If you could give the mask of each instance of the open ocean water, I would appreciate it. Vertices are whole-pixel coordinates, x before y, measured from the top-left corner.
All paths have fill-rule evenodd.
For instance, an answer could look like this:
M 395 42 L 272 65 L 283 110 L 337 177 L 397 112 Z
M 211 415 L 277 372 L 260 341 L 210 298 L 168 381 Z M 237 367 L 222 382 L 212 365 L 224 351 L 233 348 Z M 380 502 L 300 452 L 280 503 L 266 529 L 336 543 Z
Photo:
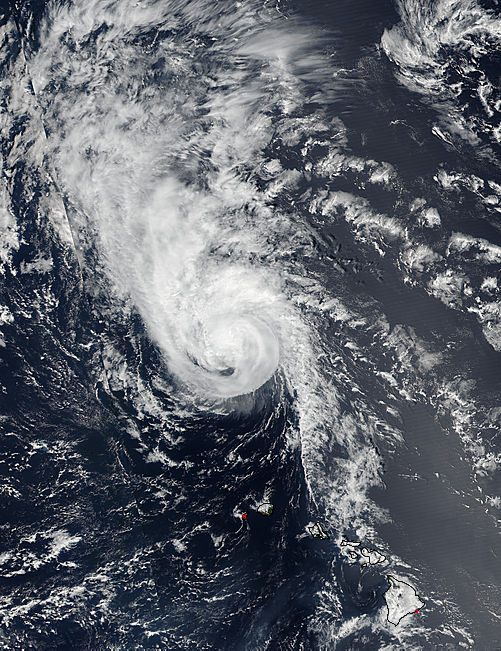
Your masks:
M 500 443 L 501 407 L 501 93 L 500 4 L 478 0 L 240 0 L 14 0 L 0 2 L 0 264 L 1 274 L 0 321 L 0 647 L 6 649 L 199 649 L 252 650 L 501 649 Z M 403 581 L 425 606 L 405 610 L 398 624 L 391 623 L 388 576 Z M 372 565 L 346 552 L 346 540 L 381 553 Z M 262 504 L 274 505 L 270 516 L 258 512 Z

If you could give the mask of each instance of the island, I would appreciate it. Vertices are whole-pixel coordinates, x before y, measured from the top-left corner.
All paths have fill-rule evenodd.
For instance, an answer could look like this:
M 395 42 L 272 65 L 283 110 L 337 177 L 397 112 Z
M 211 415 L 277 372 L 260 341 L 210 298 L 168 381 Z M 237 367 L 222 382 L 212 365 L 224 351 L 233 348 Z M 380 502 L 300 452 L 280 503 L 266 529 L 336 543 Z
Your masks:
M 417 613 L 425 604 L 419 597 L 413 587 L 408 583 L 391 575 L 387 575 L 386 578 L 389 584 L 388 590 L 383 594 L 387 607 L 387 620 L 396 627 L 402 619 L 408 615 Z
M 266 502 L 258 506 L 257 511 L 262 515 L 267 516 L 271 516 L 271 515 L 273 511 L 273 504 L 269 503 Z
M 315 523 L 310 523 L 306 528 L 312 537 L 324 539 L 329 539 L 329 535 L 318 521 Z
M 387 562 L 386 556 L 376 549 L 371 549 L 366 547 L 362 547 L 360 542 L 352 541 L 344 539 L 341 543 L 341 548 L 348 556 L 354 562 L 358 560 L 361 563 L 362 567 L 369 565 L 374 565 Z

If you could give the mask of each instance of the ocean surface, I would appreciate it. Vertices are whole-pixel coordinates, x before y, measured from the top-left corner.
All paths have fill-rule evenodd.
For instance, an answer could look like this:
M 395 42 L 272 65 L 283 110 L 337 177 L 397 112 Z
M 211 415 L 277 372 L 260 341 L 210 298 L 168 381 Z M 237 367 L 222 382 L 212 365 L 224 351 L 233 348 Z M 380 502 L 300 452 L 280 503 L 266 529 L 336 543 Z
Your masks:
M 179 649 L 256 650 L 501 649 L 500 441 L 501 411 L 501 24 L 499 3 L 476 0 L 217 0 L 6 0 L 0 3 L 0 427 L 0 649 Z M 388 575 L 409 584 L 424 605 L 391 623 Z M 385 560 L 369 564 L 346 553 L 346 540 L 379 552 Z M 260 512 L 261 505 L 274 505 L 270 516 Z

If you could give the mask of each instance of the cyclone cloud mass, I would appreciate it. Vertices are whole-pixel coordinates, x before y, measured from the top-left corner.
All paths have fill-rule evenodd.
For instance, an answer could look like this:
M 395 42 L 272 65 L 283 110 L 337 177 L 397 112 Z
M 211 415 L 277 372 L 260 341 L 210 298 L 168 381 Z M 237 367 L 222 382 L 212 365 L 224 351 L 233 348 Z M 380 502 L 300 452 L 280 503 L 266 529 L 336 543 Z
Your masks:
M 0 9 L 0 478 L 4 528 L 0 528 L 1 648 L 335 649 L 494 648 L 501 604 L 497 524 L 499 515 L 501 318 L 499 11 L 490 0 L 338 0 L 334 3 L 299 0 L 13 0 Z

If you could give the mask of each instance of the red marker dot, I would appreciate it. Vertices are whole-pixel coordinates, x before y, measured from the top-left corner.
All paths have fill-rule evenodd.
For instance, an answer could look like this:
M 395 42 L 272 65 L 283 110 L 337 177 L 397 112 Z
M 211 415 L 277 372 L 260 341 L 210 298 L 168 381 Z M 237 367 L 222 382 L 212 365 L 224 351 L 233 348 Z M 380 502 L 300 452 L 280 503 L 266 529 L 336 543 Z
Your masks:
M 416 614 L 420 611 L 416 609 L 414 612 L 416 613 L 414 614 Z
M 245 520 L 247 519 L 247 513 L 243 513 L 242 515 L 242 519 Z

